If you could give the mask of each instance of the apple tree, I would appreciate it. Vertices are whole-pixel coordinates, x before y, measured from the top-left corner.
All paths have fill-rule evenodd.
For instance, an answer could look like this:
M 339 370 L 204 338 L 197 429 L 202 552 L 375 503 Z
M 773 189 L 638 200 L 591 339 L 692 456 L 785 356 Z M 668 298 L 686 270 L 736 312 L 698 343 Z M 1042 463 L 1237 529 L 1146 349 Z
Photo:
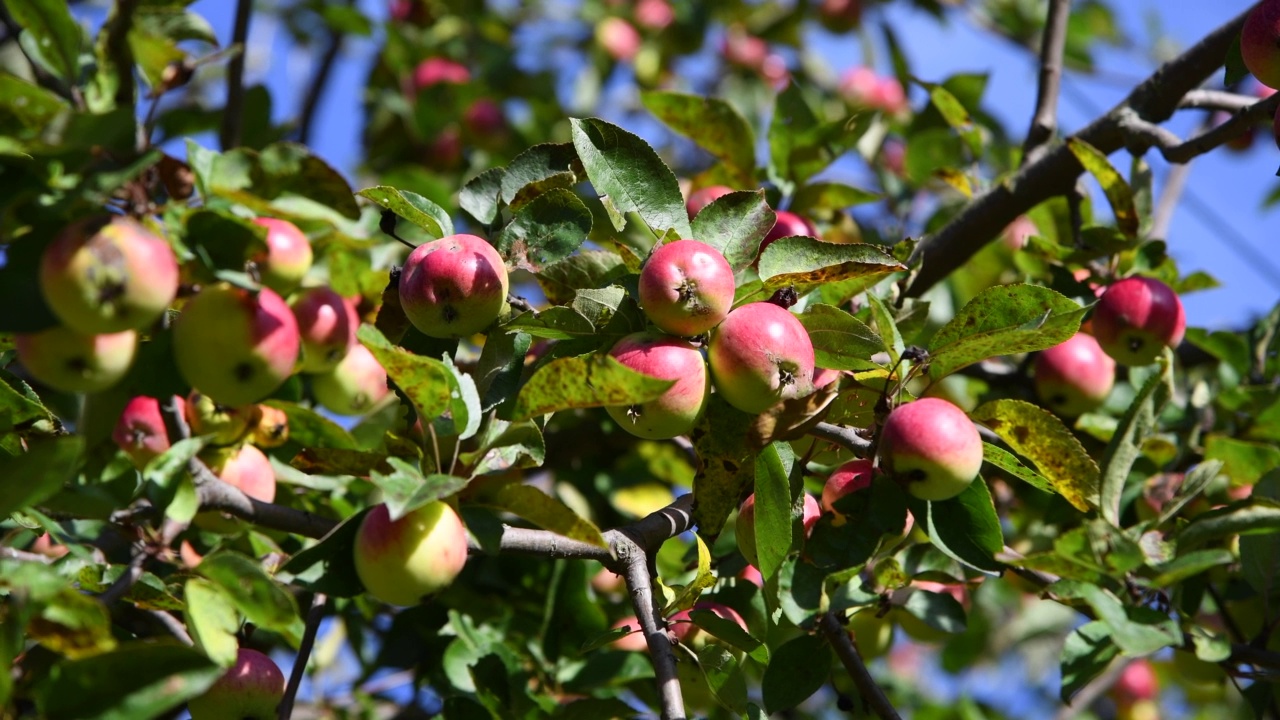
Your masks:
M 0 716 L 66 718 L 446 717 L 450 718 L 763 717 L 1155 717 L 1197 706 L 1201 717 L 1277 716 L 1280 589 L 1280 309 L 1225 331 L 1188 326 L 1181 298 L 1218 281 L 1176 263 L 1165 241 L 1180 185 L 1155 186 L 1153 165 L 1181 166 L 1272 123 L 1280 80 L 1280 0 L 1230 14 L 1077 132 L 1061 131 L 1057 111 L 1063 73 L 1092 74 L 1098 49 L 1125 39 L 1104 0 L 838 0 L 699 3 L 593 0 L 564 5 L 423 0 L 201 4 L 183 0 L 3 0 L 0 57 L 0 654 Z M 1008 128 L 988 111 L 986 75 L 918 76 L 908 61 L 911 22 L 982 23 L 994 43 L 1014 43 L 1039 65 L 1029 126 Z M 341 98 L 362 138 L 358 167 L 335 169 L 316 117 L 350 42 L 378 43 L 364 84 Z M 314 62 L 297 99 L 256 84 L 251 29 L 269 21 Z M 890 61 L 836 76 L 808 42 L 818 36 Z M 1168 121 L 1190 112 L 1205 119 L 1185 138 Z M 228 39 L 201 12 L 230 21 Z

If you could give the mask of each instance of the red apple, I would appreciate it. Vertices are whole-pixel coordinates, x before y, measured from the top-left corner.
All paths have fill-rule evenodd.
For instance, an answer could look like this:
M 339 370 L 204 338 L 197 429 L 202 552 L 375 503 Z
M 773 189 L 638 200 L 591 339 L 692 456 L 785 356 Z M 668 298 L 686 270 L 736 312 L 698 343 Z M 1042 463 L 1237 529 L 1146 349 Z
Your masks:
M 354 553 L 357 574 L 368 592 L 380 601 L 394 605 L 406 606 L 418 604 L 422 599 L 447 587 L 462 570 L 467 559 L 468 547 L 466 530 L 456 511 L 443 501 L 433 501 L 393 521 L 385 504 L 376 505 L 363 519 L 356 537 Z
M 641 306 L 649 320 L 664 332 L 683 337 L 700 335 L 715 327 L 725 319 L 732 305 L 736 287 L 732 268 L 718 250 L 696 240 L 684 239 L 662 245 L 654 250 L 642 268 L 638 289 Z
M 647 652 L 648 648 L 647 642 L 638 618 L 633 615 L 621 619 L 612 624 L 611 629 L 616 629 L 624 627 L 629 628 L 630 632 L 611 642 L 610 645 L 613 649 L 632 652 Z
M 112 438 L 116 443 L 130 458 L 135 466 L 140 469 L 153 459 L 170 448 L 170 440 L 159 400 L 148 396 L 138 396 L 131 399 L 126 405 L 113 431 Z M 184 409 L 185 403 L 181 398 L 177 398 L 180 409 Z
M 390 391 L 387 385 L 387 373 L 370 351 L 362 345 L 355 345 L 347 353 L 343 360 L 333 369 L 324 373 L 315 374 L 312 378 L 311 389 L 316 400 L 327 409 L 339 415 L 363 415 L 376 406 Z
M 131 367 L 138 346 L 137 333 L 132 330 L 115 333 L 92 335 L 82 334 L 63 326 L 54 326 L 39 333 L 17 335 L 14 339 L 19 361 L 31 377 L 54 389 L 70 393 L 92 393 L 107 389 L 122 379 Z
M 1132 661 L 1125 667 L 1113 688 L 1113 692 L 1118 705 L 1128 706 L 1142 700 L 1150 700 L 1157 697 L 1159 690 L 1159 681 L 1149 660 L 1142 658 Z
M 469 69 L 465 66 L 455 61 L 446 58 L 432 57 L 421 61 L 415 68 L 413 78 L 413 86 L 416 91 L 440 84 L 455 85 L 461 85 L 470 82 L 471 76 Z
M 774 212 L 776 217 L 774 225 L 762 241 L 760 248 L 760 252 L 777 240 L 785 237 L 800 236 L 819 238 L 819 233 L 815 225 L 807 219 L 790 211 L 780 210 Z
M 755 529 L 755 498 L 753 493 L 740 506 L 736 520 L 735 529 L 739 549 L 750 565 L 759 567 Z M 807 538 L 820 517 L 821 509 L 817 501 L 809 493 L 804 493 L 803 498 L 802 524 Z
M 247 444 L 237 449 L 216 450 L 207 454 L 206 458 L 211 469 L 220 479 L 242 491 L 245 495 L 263 502 L 273 502 L 276 494 L 277 480 L 269 459 L 255 446 Z
M 435 170 L 445 171 L 454 170 L 463 162 L 463 146 L 461 133 L 457 124 L 449 124 L 427 143 L 424 162 L 429 167 Z
M 755 302 L 734 309 L 712 335 L 709 348 L 709 358 L 713 383 L 717 392 L 730 404 L 747 413 L 757 414 L 784 400 L 806 396 L 813 390 L 814 352 L 807 330 L 792 313 L 772 303 Z
M 931 501 L 947 500 L 963 492 L 977 476 L 983 461 L 983 445 L 978 431 L 962 410 L 948 401 L 936 398 L 923 398 L 897 406 L 892 410 L 881 429 L 879 450 L 882 468 L 905 485 L 907 491 L 918 498 Z
M 595 31 L 596 42 L 615 60 L 625 62 L 633 60 L 639 51 L 642 40 L 637 30 L 627 21 L 619 17 L 611 16 L 600 21 L 597 25 Z
M 666 0 L 638 0 L 634 9 L 634 13 L 637 24 L 649 30 L 658 31 L 662 30 L 669 26 L 675 19 L 675 13 L 670 3 Z
M 297 322 L 301 341 L 301 371 L 313 373 L 326 372 L 336 367 L 355 343 L 355 335 L 359 322 L 354 306 L 340 295 L 327 287 L 313 287 L 304 289 L 291 300 L 291 308 Z
M 712 601 L 702 601 L 695 604 L 692 609 L 678 612 L 667 619 L 669 629 L 678 642 L 685 644 L 695 649 L 703 647 L 707 642 L 706 633 L 702 633 L 702 628 L 695 624 L 690 617 L 693 610 L 707 610 L 723 619 L 733 621 L 746 631 L 747 626 L 744 620 L 736 610 L 724 604 Z
M 274 218 L 258 217 L 253 222 L 267 229 L 265 250 L 255 253 L 251 259 L 256 263 L 260 280 L 262 284 L 280 294 L 287 294 L 299 285 L 313 263 L 313 251 L 309 240 L 296 225 L 288 221 Z
M 1092 317 L 1093 333 L 1102 349 L 1120 364 L 1130 366 L 1146 365 L 1155 361 L 1165 347 L 1176 347 L 1184 337 L 1186 322 L 1182 304 L 1176 293 L 1167 285 L 1156 279 L 1136 276 L 1124 279 L 1108 287 L 1100 297 Z
M 1102 406 L 1110 393 L 1115 381 L 1115 361 L 1105 353 L 1093 337 L 1081 331 L 1061 344 L 1043 351 L 1037 356 L 1033 367 L 1034 383 L 1037 394 L 1050 410 L 1067 417 L 1074 417 Z
M 1008 249 L 1015 252 L 1025 248 L 1029 238 L 1040 234 L 1039 229 L 1031 219 L 1025 215 L 1020 215 L 1006 227 L 1001 237 L 1002 241 Z
M 871 460 L 865 459 L 856 459 L 840 466 L 830 475 L 823 488 L 821 506 L 824 511 L 840 514 L 834 510 L 834 503 L 841 498 L 850 494 L 870 487 L 873 475 L 873 464 Z
M 1261 0 L 1249 14 L 1242 29 L 1240 40 L 1240 50 L 1246 67 L 1262 84 L 1274 88 L 1280 88 L 1280 0 Z
M 610 350 L 610 355 L 629 368 L 653 377 L 677 381 L 663 395 L 652 401 L 635 405 L 605 407 L 607 413 L 627 432 L 644 439 L 668 439 L 689 433 L 700 417 L 710 392 L 710 383 L 702 353 L 699 348 L 681 338 L 649 332 L 642 332 L 626 336 Z
M 467 131 L 477 142 L 488 143 L 496 139 L 500 139 L 507 131 L 507 124 L 502 106 L 490 98 L 480 98 L 473 102 L 463 114 L 463 126 Z
M 284 696 L 286 681 L 282 671 L 267 655 L 248 648 L 239 648 L 235 664 L 200 696 L 191 700 L 187 706 L 193 720 L 275 720 L 276 708 Z
M 444 338 L 466 337 L 482 331 L 495 321 L 504 308 L 509 287 L 508 275 L 502 258 L 488 241 L 474 235 L 458 234 L 425 243 L 414 249 L 407 259 L 399 281 L 399 294 L 402 307 L 414 326 L 429 337 Z
M 704 208 L 715 200 L 729 193 L 734 192 L 732 188 L 722 185 L 712 185 L 695 190 L 690 194 L 686 203 L 687 212 L 691 220 Z
M 767 42 L 760 38 L 750 35 L 742 25 L 735 24 L 729 27 L 722 42 L 721 53 L 728 63 L 752 70 L 759 70 L 763 65 L 769 50 Z

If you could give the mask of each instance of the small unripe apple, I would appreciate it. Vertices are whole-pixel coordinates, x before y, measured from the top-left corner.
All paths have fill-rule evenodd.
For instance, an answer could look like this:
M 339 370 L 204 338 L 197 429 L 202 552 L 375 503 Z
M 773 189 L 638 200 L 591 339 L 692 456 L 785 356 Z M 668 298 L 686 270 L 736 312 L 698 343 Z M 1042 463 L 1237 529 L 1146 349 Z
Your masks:
M 630 632 L 611 642 L 610 647 L 617 650 L 633 652 L 647 652 L 648 648 L 647 642 L 640 623 L 635 615 L 622 618 L 614 623 L 610 629 L 616 629 L 624 627 L 629 628 Z
M 856 459 L 841 465 L 830 475 L 823 488 L 821 506 L 824 511 L 831 512 L 840 515 L 834 508 L 834 503 L 841 498 L 850 494 L 870 487 L 873 476 L 873 462 L 868 459 Z
M 257 422 L 252 429 L 250 439 L 253 444 L 261 448 L 273 448 L 281 446 L 288 440 L 289 432 L 288 417 L 284 411 L 267 405 L 257 405 Z
M 1248 15 L 1242 29 L 1240 40 L 1240 49 L 1245 65 L 1258 81 L 1267 86 L 1280 89 L 1280 0 L 1262 0 Z
M 252 258 L 257 266 L 259 277 L 263 285 L 283 295 L 289 293 L 299 285 L 313 264 L 313 251 L 309 240 L 296 225 L 288 221 L 274 218 L 258 217 L 253 222 L 267 229 L 266 250 L 255 254 Z
M 742 504 L 739 509 L 735 526 L 735 532 L 739 549 L 750 565 L 759 567 L 755 529 L 755 498 L 753 493 Z M 821 509 L 817 502 L 810 494 L 804 493 L 803 500 L 802 523 L 806 537 L 811 533 L 813 527 L 821 516 Z
M 881 431 L 879 451 L 883 470 L 904 484 L 908 492 L 918 498 L 931 501 L 946 500 L 962 493 L 977 476 L 983 461 L 983 444 L 977 429 L 961 409 L 948 401 L 936 398 L 923 398 L 897 406 L 889 415 Z
M 291 307 L 298 326 L 301 342 L 301 356 L 300 371 L 312 373 L 326 372 L 337 366 L 355 342 L 355 335 L 359 322 L 354 306 L 339 294 L 327 287 L 314 287 L 304 289 L 292 299 Z
M 362 345 L 355 345 L 348 352 L 344 359 L 331 371 L 314 375 L 311 386 L 314 397 L 325 408 L 339 415 L 363 415 L 377 405 L 390 391 L 387 386 L 387 374 L 370 351 Z
M 685 337 L 699 335 L 713 328 L 725 319 L 732 305 L 736 287 L 732 269 L 722 254 L 714 248 L 696 240 L 684 239 L 662 245 L 652 253 L 643 266 L 639 281 L 640 304 L 647 317 L 663 332 Z
M 710 393 L 710 382 L 701 350 L 687 341 L 673 336 L 641 331 L 625 337 L 610 350 L 610 355 L 631 369 L 656 378 L 677 381 L 656 400 L 634 405 L 605 407 L 606 411 L 626 432 L 645 439 L 668 439 L 689 433 L 700 417 Z
M 1106 400 L 1112 389 L 1115 379 L 1115 361 L 1105 353 L 1094 338 L 1086 333 L 1080 332 L 1061 344 L 1042 351 L 1034 361 L 1033 372 L 1035 390 L 1043 403 L 1055 413 L 1068 417 L 1075 417 L 1100 407 Z
M 865 609 L 853 614 L 845 624 L 861 656 L 867 661 L 885 655 L 892 646 L 894 637 L 894 625 L 890 616 L 879 617 L 873 609 Z
M 421 90 L 438 84 L 461 85 L 470 82 L 471 74 L 467 67 L 455 61 L 446 58 L 432 57 L 422 61 L 416 66 L 413 77 L 413 86 L 415 90 Z
M 91 393 L 107 389 L 122 379 L 131 367 L 136 353 L 138 341 L 136 332 L 132 330 L 108 334 L 86 335 L 60 325 L 36 333 L 18 335 L 14 337 L 18 359 L 31 377 L 57 390 L 70 393 Z
M 113 333 L 144 328 L 157 320 L 176 296 L 179 280 L 177 261 L 169 244 L 134 221 L 126 218 L 115 218 L 107 222 L 96 218 L 68 226 L 48 245 L 40 259 L 39 280 L 42 293 L 53 312 L 67 327 L 87 335 Z
M 755 302 L 734 309 L 712 335 L 709 347 L 709 359 L 714 387 L 729 404 L 747 413 L 757 414 L 784 400 L 804 396 L 812 392 L 815 357 L 812 343 L 805 328 L 793 314 L 773 303 Z
M 274 502 L 277 486 L 277 480 L 269 459 L 256 447 L 246 443 L 238 448 L 208 449 L 202 456 L 215 474 L 225 482 L 241 490 L 245 495 L 263 502 Z
M 861 24 L 862 8 L 862 0 L 822 0 L 819 6 L 819 20 L 823 27 L 832 32 L 841 34 L 849 32 L 857 28 Z
M 127 403 L 112 433 L 113 440 L 130 458 L 135 466 L 140 469 L 153 459 L 169 449 L 171 443 L 159 400 L 148 396 L 136 396 Z M 177 398 L 181 408 L 185 404 L 181 398 Z
M 784 210 L 775 211 L 776 220 L 774 225 L 762 241 L 760 247 L 761 253 L 769 245 L 775 241 L 784 237 L 803 236 L 818 238 L 819 233 L 815 225 L 807 219 L 795 213 Z
M 1157 359 L 1165 347 L 1176 347 L 1184 338 L 1186 323 L 1184 309 L 1176 293 L 1167 285 L 1156 279 L 1136 276 L 1124 279 L 1108 287 L 1100 297 L 1092 317 L 1093 333 L 1102 349 L 1121 365 L 1138 366 L 1150 364 Z
M 686 202 L 687 212 L 691 220 L 704 208 L 715 200 L 734 191 L 730 187 L 723 185 L 712 185 L 693 191 L 689 196 Z
M 300 348 L 300 338 L 295 318 L 285 301 L 271 289 L 264 288 L 256 292 L 218 283 L 204 289 L 189 301 L 174 324 L 173 339 L 175 357 L 179 370 L 188 383 L 221 405 L 237 407 L 254 403 L 278 389 L 292 373 Z
M 187 706 L 193 720 L 274 720 L 277 716 L 276 709 L 284 696 L 286 680 L 281 670 L 266 654 L 247 648 L 239 648 L 236 662 L 200 696 L 191 700 Z
M 429 337 L 442 338 L 466 337 L 482 331 L 494 322 L 502 311 L 509 289 L 508 275 L 504 262 L 493 246 L 480 237 L 467 234 L 457 234 L 419 245 L 408 257 L 399 280 L 399 297 L 406 315 L 416 328 Z
M 433 501 L 392 522 L 385 504 L 376 505 L 363 519 L 357 534 L 354 553 L 357 573 L 366 590 L 377 599 L 388 604 L 404 606 L 414 605 L 449 585 L 464 567 L 468 552 L 467 533 L 461 519 L 452 507 L 441 501 Z
M 667 622 L 672 635 L 680 642 L 687 645 L 696 650 L 704 646 L 707 641 L 707 634 L 703 632 L 701 627 L 695 624 L 690 617 L 692 610 L 707 610 L 723 619 L 733 621 L 746 631 L 747 626 L 744 620 L 736 610 L 724 604 L 712 601 L 702 601 L 695 604 L 691 610 L 681 611 L 671 616 Z
M 232 407 L 222 405 L 194 389 L 185 401 L 185 415 L 193 436 L 206 436 L 211 445 L 230 445 L 241 441 L 257 421 L 257 406 L 251 405 Z
M 631 61 L 639 51 L 642 40 L 637 30 L 625 20 L 619 17 L 607 17 L 599 22 L 595 29 L 596 42 L 615 60 L 624 62 Z

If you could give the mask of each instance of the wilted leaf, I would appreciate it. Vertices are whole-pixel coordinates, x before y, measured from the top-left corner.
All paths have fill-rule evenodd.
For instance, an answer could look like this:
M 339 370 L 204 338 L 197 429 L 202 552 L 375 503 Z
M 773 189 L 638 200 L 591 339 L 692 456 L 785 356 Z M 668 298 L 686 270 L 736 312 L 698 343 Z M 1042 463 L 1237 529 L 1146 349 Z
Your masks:
M 760 256 L 758 269 L 767 292 L 793 285 L 798 294 L 803 295 L 825 284 L 845 280 L 864 278 L 879 278 L 906 268 L 878 247 L 866 244 L 845 244 L 829 243 L 813 238 L 799 236 L 782 238 L 771 243 Z
M 1025 401 L 1006 399 L 988 402 L 973 411 L 969 416 L 993 431 L 1018 454 L 1032 461 L 1036 468 L 1051 484 L 1053 488 L 1079 510 L 1086 512 L 1097 503 L 1099 471 L 1097 466 L 1076 437 L 1062 423 L 1057 417 L 1037 406 Z

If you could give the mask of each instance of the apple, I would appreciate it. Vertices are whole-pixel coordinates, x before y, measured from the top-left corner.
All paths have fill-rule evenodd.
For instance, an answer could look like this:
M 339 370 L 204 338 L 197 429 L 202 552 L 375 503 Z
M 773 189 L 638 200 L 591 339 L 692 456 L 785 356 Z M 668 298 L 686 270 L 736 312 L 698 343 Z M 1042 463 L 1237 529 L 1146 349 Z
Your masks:
M 159 400 L 148 396 L 136 396 L 127 403 L 112 433 L 113 440 L 130 458 L 135 466 L 141 469 L 151 460 L 169 449 L 171 443 Z M 177 398 L 181 408 L 185 404 L 181 398 Z
M 201 695 L 191 700 L 187 705 L 193 720 L 273 720 L 277 717 L 276 708 L 283 698 L 286 684 L 285 676 L 273 660 L 263 653 L 247 648 L 239 648 L 235 663 Z
M 707 633 L 703 632 L 702 628 L 694 623 L 691 618 L 691 611 L 700 609 L 709 611 L 721 618 L 735 622 L 746 632 L 747 625 L 739 613 L 729 606 L 713 601 L 702 601 L 695 604 L 692 609 L 680 611 L 673 615 L 667 620 L 670 631 L 677 641 L 687 645 L 696 650 L 704 646 L 707 641 Z
M 652 377 L 677 381 L 663 395 L 652 401 L 634 405 L 605 407 L 606 412 L 628 433 L 646 439 L 668 439 L 689 433 L 701 415 L 710 393 L 710 383 L 702 353 L 698 348 L 684 339 L 652 332 L 639 332 L 622 338 L 608 353 L 627 367 Z
M 867 608 L 855 613 L 845 623 L 862 659 L 869 660 L 884 656 L 892 646 L 894 637 L 894 624 L 889 616 L 880 617 L 874 609 Z
M 1067 417 L 1075 417 L 1100 407 L 1110 394 L 1115 380 L 1115 361 L 1103 351 L 1095 338 L 1081 331 L 1057 346 L 1044 350 L 1036 357 L 1033 367 L 1034 387 L 1041 400 L 1050 410 Z
M 1240 40 L 1240 49 L 1246 68 L 1264 85 L 1274 88 L 1280 88 L 1280 0 L 1261 0 L 1248 15 L 1242 29 Z
M 354 306 L 339 294 L 327 287 L 311 287 L 300 291 L 291 301 L 291 308 L 297 322 L 301 343 L 300 371 L 312 373 L 326 372 L 336 367 L 356 341 L 355 335 L 359 322 Z
M 735 531 L 739 549 L 750 565 L 759 568 L 755 527 L 755 498 L 753 493 L 740 505 L 735 525 Z M 821 516 L 821 510 L 816 500 L 809 493 L 804 493 L 803 500 L 802 523 L 806 537 L 811 533 L 813 527 Z
M 763 588 L 764 584 L 764 579 L 758 568 L 753 565 L 747 564 L 738 575 L 738 577 L 759 587 Z
M 693 191 L 689 196 L 686 203 L 687 212 L 691 220 L 704 208 L 715 200 L 735 190 L 725 185 L 712 185 Z
M 292 373 L 300 348 L 300 336 L 295 318 L 285 301 L 271 289 L 265 288 L 255 292 L 223 283 L 207 287 L 188 301 L 173 327 L 173 346 L 178 369 L 188 383 L 219 404 L 236 407 L 256 402 L 278 389 Z
M 416 66 L 413 76 L 413 89 L 420 90 L 440 84 L 453 85 L 460 85 L 467 84 L 471 79 L 471 73 L 467 67 L 455 61 L 446 58 L 432 57 L 422 61 Z
M 131 219 L 119 217 L 107 221 L 100 217 L 73 224 L 65 229 L 46 247 L 41 258 L 38 279 L 42 294 L 54 313 L 65 325 L 83 335 L 100 335 L 145 328 L 158 319 L 175 298 L 179 282 L 179 270 L 175 256 L 168 243 Z
M 18 335 L 14 337 L 18 359 L 31 377 L 54 389 L 70 393 L 92 393 L 107 389 L 122 379 L 129 370 L 135 357 L 138 342 L 137 333 L 132 330 L 98 335 L 82 334 L 64 326 L 58 325 L 36 333 Z
M 1159 705 L 1155 700 L 1141 700 L 1129 706 L 1118 707 L 1114 720 L 1159 720 L 1162 718 Z M 1192 699 L 1188 696 L 1188 700 Z
M 862 0 L 821 0 L 818 11 L 819 15 L 819 21 L 823 27 L 834 33 L 843 34 L 856 29 L 861 24 L 862 8 Z
M 787 310 L 768 302 L 757 302 L 743 305 L 733 310 L 710 337 L 709 359 L 713 383 L 716 390 L 729 404 L 747 413 L 757 414 L 784 400 L 805 396 L 812 392 L 815 359 L 813 347 L 807 332 L 798 319 Z
M 66 545 L 54 542 L 52 537 L 48 532 L 40 535 L 36 538 L 28 549 L 28 551 L 53 560 L 59 559 L 67 555 L 70 551 Z
M 267 229 L 265 250 L 254 254 L 252 258 L 256 265 L 261 283 L 280 294 L 289 293 L 299 285 L 313 264 L 313 251 L 309 240 L 296 225 L 288 221 L 274 218 L 258 217 L 253 222 Z
M 766 41 L 750 34 L 743 26 L 736 24 L 728 28 L 721 44 L 721 54 L 728 63 L 751 70 L 759 70 L 763 65 L 769 53 L 769 47 Z
M 1035 223 L 1025 215 L 1020 215 L 1006 227 L 1001 237 L 1004 244 L 1010 251 L 1017 252 L 1025 247 L 1029 238 L 1040 234 L 1039 230 Z
M 898 406 L 891 411 L 880 432 L 879 451 L 882 469 L 905 485 L 907 491 L 917 498 L 932 501 L 946 500 L 962 493 L 977 476 L 983 461 L 983 445 L 978 431 L 965 413 L 955 405 L 943 399 L 926 397 Z
M 1151 700 L 1157 697 L 1159 690 L 1159 681 L 1149 660 L 1141 658 L 1133 661 L 1126 665 L 1113 687 L 1113 693 L 1117 703 L 1122 706 L 1127 706 L 1143 700 Z
M 425 243 L 415 248 L 406 261 L 399 282 L 399 297 L 406 315 L 416 328 L 429 337 L 442 338 L 466 337 L 482 331 L 495 321 L 504 308 L 509 288 L 508 274 L 503 260 L 491 244 L 479 237 L 467 234 L 458 234 Z
M 502 106 L 490 98 L 480 98 L 473 102 L 466 110 L 463 115 L 463 126 L 474 140 L 482 144 L 492 144 L 495 139 L 501 140 L 507 131 L 507 124 Z
M 718 250 L 697 240 L 683 239 L 658 246 L 645 262 L 639 280 L 639 296 L 641 307 L 651 322 L 664 332 L 684 337 L 700 335 L 717 326 L 725 319 L 731 309 L 736 287 L 732 268 Z
M 387 374 L 372 353 L 362 345 L 354 345 L 340 364 L 331 371 L 313 375 L 311 386 L 313 396 L 325 408 L 338 415 L 363 415 L 379 403 L 390 391 L 387 385 Z
M 777 53 L 770 52 L 763 61 L 759 70 L 762 79 L 776 91 L 784 90 L 790 82 L 791 77 L 785 57 Z
M 237 448 L 213 448 L 206 451 L 201 455 L 212 472 L 225 482 L 241 490 L 245 495 L 263 502 L 273 502 L 276 494 L 277 480 L 269 459 L 256 447 L 248 443 Z
M 890 138 L 885 140 L 880 151 L 880 164 L 883 169 L 898 177 L 906 177 L 905 163 L 906 144 L 900 138 Z
M 675 14 L 671 4 L 666 0 L 638 0 L 634 9 L 634 13 L 637 24 L 649 30 L 658 31 L 662 30 L 669 26 L 675 19 Z
M 831 474 L 824 485 L 821 501 L 821 507 L 824 511 L 843 516 L 834 509 L 834 503 L 841 498 L 850 494 L 870 487 L 873 476 L 873 462 L 868 459 L 855 459 L 840 466 Z
M 881 111 L 890 115 L 900 115 L 906 112 L 909 107 L 905 92 L 900 82 L 895 77 L 882 77 L 870 68 L 863 66 L 848 69 L 841 78 L 838 89 L 840 93 L 850 105 Z
M 591 578 L 589 582 L 592 588 L 601 595 L 614 597 L 623 594 L 626 590 L 625 581 L 623 577 L 604 567 L 601 567 Z
M 288 440 L 289 432 L 288 417 L 284 411 L 268 405 L 257 405 L 257 421 L 251 431 L 250 439 L 253 444 L 263 448 L 273 448 L 281 446 Z
M 385 504 L 378 504 L 365 516 L 357 532 L 354 554 L 357 574 L 366 589 L 377 599 L 388 604 L 404 606 L 414 605 L 449 585 L 464 567 L 467 558 L 468 546 L 466 529 L 456 511 L 446 503 L 438 500 L 429 503 L 392 522 Z
M 777 240 L 785 237 L 798 236 L 805 236 L 819 239 L 819 233 L 815 225 L 810 221 L 795 213 L 784 210 L 779 210 L 775 212 L 776 218 L 774 225 L 761 242 L 760 250 L 762 254 L 764 249 Z
M 1184 309 L 1176 293 L 1167 285 L 1156 279 L 1136 276 L 1123 279 L 1108 287 L 1099 298 L 1092 317 L 1093 333 L 1102 349 L 1121 365 L 1132 366 L 1148 365 L 1155 361 L 1165 347 L 1176 347 L 1183 339 L 1186 325 Z
M 193 435 L 198 436 L 206 436 L 212 445 L 224 446 L 233 444 L 242 440 L 258 420 L 256 405 L 233 407 L 221 405 L 197 390 L 193 390 L 186 400 L 184 413 Z
M 635 615 L 622 618 L 614 623 L 610 629 L 618 629 L 624 627 L 629 628 L 630 632 L 611 642 L 610 647 L 617 650 L 633 652 L 647 652 L 648 648 L 647 642 L 640 623 Z
M 596 42 L 616 61 L 627 62 L 633 60 L 639 51 L 642 40 L 637 30 L 627 21 L 619 17 L 607 17 L 596 24 L 595 33 Z

